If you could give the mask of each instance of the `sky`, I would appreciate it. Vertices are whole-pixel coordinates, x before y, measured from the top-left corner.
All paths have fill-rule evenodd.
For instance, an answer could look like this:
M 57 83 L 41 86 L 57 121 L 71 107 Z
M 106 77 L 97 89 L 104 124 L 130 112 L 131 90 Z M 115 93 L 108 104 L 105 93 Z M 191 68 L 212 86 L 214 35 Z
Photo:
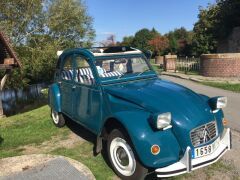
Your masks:
M 106 39 L 110 34 L 114 34 L 117 41 L 121 41 L 124 36 L 128 36 L 133 35 L 140 29 L 145 28 L 152 29 L 153 27 L 162 34 L 164 34 L 176 28 L 184 27 L 188 30 L 192 30 L 194 24 L 198 19 L 199 6 L 206 7 L 210 3 L 214 3 L 216 0 L 84 0 L 88 8 L 88 14 L 94 18 L 93 26 L 96 31 L 96 41 L 100 42 Z

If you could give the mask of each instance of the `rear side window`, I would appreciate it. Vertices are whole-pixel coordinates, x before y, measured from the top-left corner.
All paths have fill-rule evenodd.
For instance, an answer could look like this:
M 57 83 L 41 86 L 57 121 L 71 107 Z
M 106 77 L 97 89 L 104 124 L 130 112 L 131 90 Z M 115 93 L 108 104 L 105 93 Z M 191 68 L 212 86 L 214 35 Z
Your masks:
M 64 60 L 64 64 L 62 69 L 61 74 L 62 79 L 69 81 L 73 80 L 73 70 L 72 61 L 72 57 L 70 56 L 66 57 Z

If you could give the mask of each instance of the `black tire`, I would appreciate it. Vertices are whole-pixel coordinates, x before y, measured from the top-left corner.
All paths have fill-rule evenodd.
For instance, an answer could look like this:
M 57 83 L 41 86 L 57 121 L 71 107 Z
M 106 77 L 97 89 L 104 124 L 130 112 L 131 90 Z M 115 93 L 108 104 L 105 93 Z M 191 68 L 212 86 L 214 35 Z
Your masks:
M 65 119 L 62 113 L 54 111 L 55 110 L 51 109 L 51 115 L 53 122 L 55 126 L 60 128 L 64 126 L 65 124 Z
M 107 150 L 108 158 L 112 167 L 112 168 L 117 175 L 122 179 L 127 180 L 139 180 L 144 179 L 148 172 L 148 168 L 147 170 L 139 161 L 135 152 L 132 144 L 130 139 L 122 134 L 127 134 L 122 131 L 115 129 L 111 131 L 112 132 L 108 135 L 107 142 Z M 130 174 L 126 175 L 126 174 L 124 171 L 123 173 L 119 171 L 120 166 L 116 165 L 114 165 L 120 163 L 121 165 L 123 164 L 119 162 L 122 160 L 120 160 L 122 155 L 117 155 L 118 150 L 120 151 L 122 151 L 124 148 L 115 145 L 116 140 L 122 140 L 120 139 L 124 140 L 123 142 L 127 144 L 130 149 L 130 151 L 127 151 L 132 155 L 126 155 L 127 154 L 125 150 L 124 149 L 125 154 L 124 153 L 123 158 L 127 156 L 128 161 L 127 161 L 129 166 L 130 162 L 130 159 L 134 159 L 135 163 L 133 163 L 135 168 L 131 168 L 135 170 L 130 171 Z M 113 147 L 120 147 L 119 148 L 114 148 L 117 149 L 116 152 L 116 156 L 113 155 L 115 154 L 114 152 L 113 154 Z M 111 149 L 111 145 L 112 143 L 112 147 Z M 115 158 L 115 160 L 114 161 L 114 156 Z M 123 166 L 126 167 L 128 166 Z

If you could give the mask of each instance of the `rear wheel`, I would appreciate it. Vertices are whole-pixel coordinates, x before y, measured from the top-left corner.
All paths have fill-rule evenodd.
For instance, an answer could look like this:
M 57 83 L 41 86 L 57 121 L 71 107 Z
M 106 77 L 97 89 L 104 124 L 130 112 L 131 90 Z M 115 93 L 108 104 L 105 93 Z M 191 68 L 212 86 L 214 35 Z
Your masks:
M 55 125 L 55 126 L 59 127 L 63 127 L 65 124 L 65 120 L 62 114 L 63 113 L 60 113 L 52 109 L 51 110 L 51 115 L 53 122 Z
M 138 160 L 136 155 L 133 150 L 131 141 L 125 136 L 123 134 L 120 130 L 116 129 L 115 129 L 109 134 L 107 142 L 107 147 L 108 157 L 113 169 L 118 176 L 122 179 L 144 179 L 148 171 L 145 167 L 141 165 L 141 164 Z

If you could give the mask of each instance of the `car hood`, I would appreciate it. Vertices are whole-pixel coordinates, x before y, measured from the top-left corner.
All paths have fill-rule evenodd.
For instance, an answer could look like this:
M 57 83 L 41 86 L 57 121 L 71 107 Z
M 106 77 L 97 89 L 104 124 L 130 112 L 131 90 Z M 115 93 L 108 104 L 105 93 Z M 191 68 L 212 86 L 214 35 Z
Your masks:
M 197 127 L 201 125 L 214 120 L 214 116 L 206 100 L 200 95 L 187 88 L 169 81 L 166 81 L 158 79 L 153 79 L 149 80 L 135 81 L 107 86 L 104 88 L 106 92 L 116 97 L 120 98 L 138 105 L 144 108 L 152 113 L 158 113 L 171 112 L 172 118 L 173 131 L 179 139 L 179 141 L 182 141 L 181 138 L 186 140 L 186 136 L 189 137 L 189 133 L 192 129 Z M 190 143 L 190 139 L 188 142 L 181 142 L 186 145 Z

